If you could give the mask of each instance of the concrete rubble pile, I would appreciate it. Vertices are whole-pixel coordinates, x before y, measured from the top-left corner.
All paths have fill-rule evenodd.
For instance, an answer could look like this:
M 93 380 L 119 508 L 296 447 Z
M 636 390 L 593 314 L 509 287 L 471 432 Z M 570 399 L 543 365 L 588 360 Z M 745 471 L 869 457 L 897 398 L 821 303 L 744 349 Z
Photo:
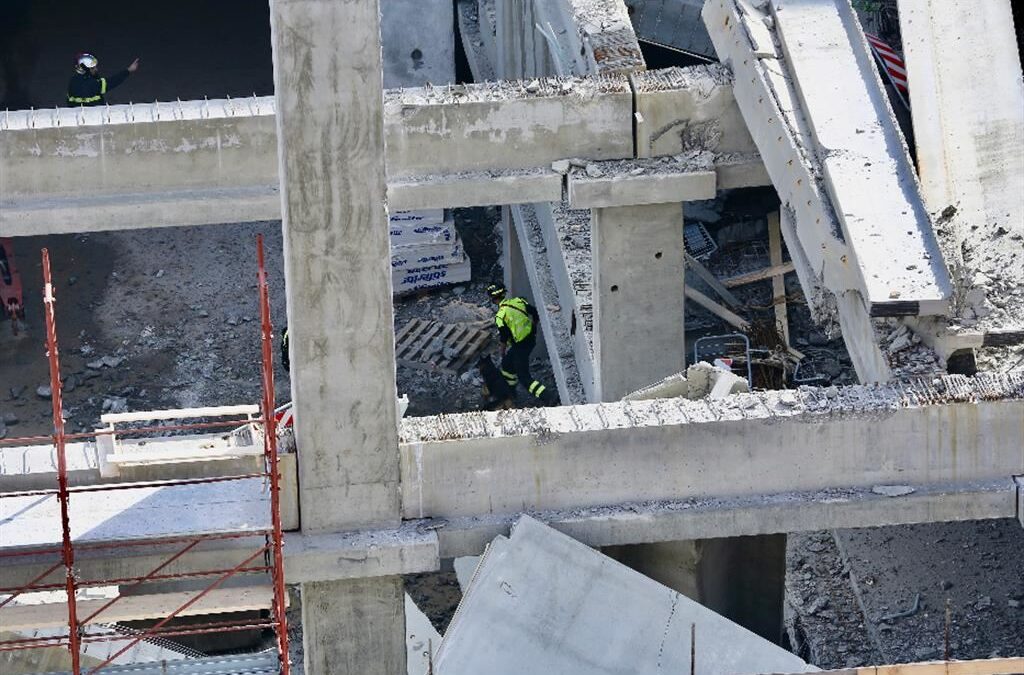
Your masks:
M 395 295 L 438 286 L 469 281 L 471 276 L 471 262 L 466 254 L 454 224 L 454 217 L 443 209 L 426 209 L 422 210 L 392 212 L 389 217 L 389 228 L 391 247 L 392 287 Z

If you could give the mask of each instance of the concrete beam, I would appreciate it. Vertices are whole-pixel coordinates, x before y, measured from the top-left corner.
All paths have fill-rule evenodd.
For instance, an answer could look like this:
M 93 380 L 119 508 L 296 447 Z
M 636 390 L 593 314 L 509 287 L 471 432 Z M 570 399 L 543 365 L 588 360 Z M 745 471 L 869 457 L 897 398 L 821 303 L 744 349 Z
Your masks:
M 797 492 L 739 498 L 633 502 L 612 506 L 577 509 L 529 511 L 534 517 L 588 545 L 596 547 L 823 530 L 837 528 L 873 527 L 919 523 L 1011 518 L 1015 516 L 1015 488 L 1011 480 L 1004 479 L 955 487 L 943 486 L 918 487 L 913 493 L 896 497 L 881 496 L 866 488 Z M 519 514 L 487 514 L 448 519 L 438 531 L 440 555 L 444 559 L 480 554 L 495 536 L 506 533 Z
M 785 10 L 766 15 L 749 3 L 724 0 L 707 1 L 702 14 L 719 56 L 735 72 L 735 98 L 785 207 L 795 211 L 796 238 L 786 237 L 790 251 L 801 249 L 813 272 L 834 295 L 855 289 L 863 299 L 868 316 L 944 314 L 948 309 L 952 288 L 929 219 L 918 193 L 915 177 L 855 16 L 847 3 L 830 0 L 787 1 Z
M 1024 499 L 1020 478 L 951 485 L 918 486 L 912 493 L 893 497 L 876 494 L 869 488 L 853 488 L 742 497 L 659 501 L 645 500 L 595 508 L 531 511 L 534 517 L 593 547 L 843 528 L 1018 517 L 1018 499 Z M 485 514 L 447 519 L 407 521 L 397 528 L 355 531 L 336 535 L 285 534 L 285 568 L 289 583 L 389 576 L 438 570 L 437 560 L 480 554 L 495 536 L 506 533 L 520 513 Z M 176 548 L 155 546 L 144 551 L 77 550 L 76 567 L 81 579 L 109 579 L 144 575 L 171 557 Z M 258 542 L 207 542 L 163 570 L 171 574 L 213 569 L 230 569 L 251 553 Z M 10 559 L 0 569 L 0 588 L 15 588 L 27 583 L 58 559 L 56 551 L 52 556 Z M 60 569 L 40 583 L 62 583 Z
M 953 376 L 886 387 L 853 387 L 739 394 L 715 402 L 669 399 L 402 420 L 403 517 L 455 517 L 529 510 L 588 508 L 646 499 L 671 500 L 737 497 L 897 484 L 918 487 L 1004 479 L 1024 473 L 1024 449 L 1017 440 L 1024 431 L 1024 375 Z
M 0 119 L 0 234 L 15 236 L 279 219 L 280 207 L 274 98 L 224 100 L 5 113 Z M 390 90 L 385 115 L 391 203 L 398 208 L 452 207 L 551 200 L 559 178 L 549 173 L 551 160 L 582 156 L 589 160 L 633 158 L 633 92 L 624 75 L 582 79 L 555 79 L 448 88 Z M 715 167 L 722 188 L 767 183 L 757 154 L 726 151 L 733 145 L 722 139 L 720 146 L 702 148 L 717 153 Z M 666 87 L 655 94 L 666 102 L 681 98 L 698 118 L 738 116 L 729 93 L 731 85 L 727 82 L 677 97 Z M 688 87 L 700 79 L 680 76 L 666 81 Z M 492 152 L 496 142 L 503 152 Z
M 413 210 L 439 208 L 456 208 L 555 201 L 561 200 L 563 191 L 563 175 L 553 171 L 539 168 L 532 170 L 520 170 L 472 172 L 390 179 L 388 186 L 388 208 L 399 210 Z
M 576 209 L 674 203 L 686 201 L 712 199 L 716 196 L 717 178 L 712 154 L 708 152 L 668 158 L 594 162 L 588 164 L 586 168 L 573 168 L 567 177 L 567 194 L 570 208 Z
M 390 175 L 394 177 L 463 171 L 537 167 L 565 157 L 584 156 L 593 159 L 615 159 L 633 156 L 632 125 L 633 96 L 627 79 L 622 77 L 534 80 L 465 85 L 455 88 L 420 88 L 387 92 L 385 100 L 387 160 Z
M 633 73 L 630 78 L 635 94 L 635 112 L 637 157 L 652 157 L 709 150 L 721 153 L 756 153 L 757 149 L 738 107 L 732 91 L 732 73 L 723 65 L 716 63 L 683 68 L 677 67 Z

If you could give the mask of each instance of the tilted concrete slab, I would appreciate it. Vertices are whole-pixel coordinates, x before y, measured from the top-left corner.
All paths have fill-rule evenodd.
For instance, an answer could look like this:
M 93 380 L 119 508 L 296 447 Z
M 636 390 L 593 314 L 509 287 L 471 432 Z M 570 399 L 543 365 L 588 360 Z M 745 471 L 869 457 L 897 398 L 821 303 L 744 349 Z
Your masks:
M 797 238 L 786 238 L 790 251 L 801 248 L 812 270 L 833 294 L 855 289 L 862 296 L 868 316 L 944 314 L 948 309 L 951 285 L 904 146 L 855 17 L 848 3 L 831 0 L 804 0 L 774 4 L 769 16 L 744 0 L 710 0 L 702 13 L 720 58 L 733 69 L 736 80 L 734 95 L 782 200 L 795 213 Z
M 639 495 L 654 501 L 765 495 L 892 484 L 949 486 L 980 481 L 1007 479 L 1024 471 L 1024 448 L 1018 440 L 1024 432 L 1024 374 L 956 376 L 884 387 L 853 387 L 742 394 L 715 401 L 671 399 L 404 419 L 401 428 L 403 518 L 452 517 L 536 510 L 586 508 L 635 501 Z
M 1024 234 L 1024 112 L 1024 86 L 1010 2 L 900 0 L 900 24 L 910 87 L 917 165 L 924 201 L 937 221 L 937 235 L 962 300 L 950 321 L 938 320 L 932 325 L 919 325 L 918 333 L 945 357 L 957 350 L 1024 341 L 1024 320 L 1018 311 L 1024 304 L 1024 256 L 1020 255 Z M 987 65 L 979 71 L 969 64 L 983 62 Z
M 689 669 L 691 656 L 691 625 L 696 634 L 696 673 L 777 672 L 781 671 L 806 672 L 817 670 L 786 650 L 759 637 L 684 596 L 525 515 L 513 526 L 510 538 L 499 537 L 486 549 L 437 652 L 435 669 L 439 674 L 548 672 L 564 674 L 641 672 L 646 673 L 679 673 Z

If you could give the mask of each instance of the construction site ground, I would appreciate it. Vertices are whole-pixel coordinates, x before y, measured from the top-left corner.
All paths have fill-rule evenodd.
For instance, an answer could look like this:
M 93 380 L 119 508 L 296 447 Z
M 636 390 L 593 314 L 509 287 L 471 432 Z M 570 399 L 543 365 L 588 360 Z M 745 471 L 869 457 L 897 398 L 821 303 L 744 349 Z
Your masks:
M 279 329 L 285 322 L 280 224 L 268 222 L 220 226 L 16 239 L 28 306 L 28 329 L 15 339 L 6 328 L 0 331 L 0 409 L 9 436 L 48 433 L 51 429 L 50 401 L 42 395 L 48 380 L 41 321 L 40 248 L 49 247 L 54 264 L 66 415 L 72 430 L 92 429 L 105 409 L 132 410 L 254 402 L 260 389 L 256 293 L 255 234 L 267 236 L 274 322 Z M 945 601 L 949 598 L 951 614 L 950 647 L 953 658 L 1024 655 L 1024 532 L 1015 521 L 990 521 L 794 534 L 789 539 L 787 618 L 803 655 L 822 668 L 921 660 L 941 656 L 944 650 Z M 483 289 L 491 279 L 501 279 L 498 209 L 483 208 L 456 211 L 456 222 L 474 266 L 472 282 L 395 300 L 395 323 L 398 328 L 413 318 L 487 323 L 492 312 Z M 410 396 L 409 416 L 480 409 L 482 402 L 478 377 L 471 371 L 459 377 L 398 367 L 398 392 Z M 832 366 L 826 383 L 848 383 L 853 376 L 840 341 L 811 328 L 797 291 L 790 305 L 790 321 L 798 344 Z M 409 577 L 406 588 L 439 630 L 446 628 L 460 596 L 453 572 Z M 747 215 L 723 202 L 704 217 L 709 221 L 722 214 L 756 233 L 761 224 L 755 208 Z M 745 303 L 769 305 L 771 282 L 760 282 L 743 290 Z M 550 381 L 551 372 L 542 349 L 537 348 L 533 363 L 540 378 Z M 279 400 L 289 397 L 287 375 L 277 364 Z M 727 264 L 728 248 L 707 262 L 712 269 Z M 295 597 L 291 618 L 300 621 L 299 598 Z M 710 323 L 704 331 L 725 330 Z M 292 647 L 301 655 L 301 639 Z M 531 404 L 521 392 L 520 405 Z

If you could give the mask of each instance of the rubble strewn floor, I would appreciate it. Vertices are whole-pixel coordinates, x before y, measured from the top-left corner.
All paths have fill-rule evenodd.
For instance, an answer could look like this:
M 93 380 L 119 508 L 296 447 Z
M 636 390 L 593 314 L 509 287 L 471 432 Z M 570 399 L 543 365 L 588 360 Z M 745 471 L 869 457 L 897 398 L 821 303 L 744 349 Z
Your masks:
M 945 609 L 948 598 L 950 611 L 950 657 L 954 659 L 981 659 L 1024 654 L 1024 561 L 1024 532 L 1014 520 L 941 523 L 790 534 L 787 558 L 787 626 L 806 657 L 822 668 L 840 668 L 871 664 L 915 662 L 945 657 Z

